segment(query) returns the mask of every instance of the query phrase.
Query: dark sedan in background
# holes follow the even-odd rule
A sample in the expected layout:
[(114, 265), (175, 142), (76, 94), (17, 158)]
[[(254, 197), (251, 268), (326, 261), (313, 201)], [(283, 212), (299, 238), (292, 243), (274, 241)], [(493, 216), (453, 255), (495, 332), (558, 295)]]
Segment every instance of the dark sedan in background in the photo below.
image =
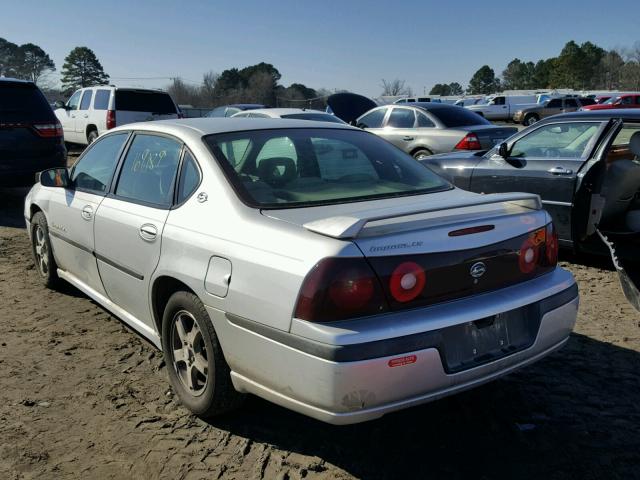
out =
[(460, 152), (434, 156), (421, 162), (449, 179), (459, 187), (475, 192), (490, 193), (520, 191), (539, 194), (545, 207), (552, 216), (558, 232), (560, 243), (583, 251), (605, 253), (604, 245), (595, 234), (597, 228), (615, 242), (620, 257), (637, 261), (640, 244), (640, 109), (569, 113), (547, 118), (520, 132), (499, 145), (485, 152)]
[(64, 144), (62, 127), (43, 94), (33, 82), (2, 77), (0, 81), (0, 187), (10, 187), (29, 186), (35, 183), (35, 173), (49, 168), (66, 166), (66, 150)]
[(356, 94), (342, 93), (330, 96), (327, 102), (335, 115), (350, 123), (382, 137), (418, 160), (435, 154), (460, 150), (485, 150), (494, 146), (517, 132), (517, 128), (494, 125), (479, 115), (464, 108), (446, 104), (432, 102), (399, 104), (377, 106), (374, 102)]

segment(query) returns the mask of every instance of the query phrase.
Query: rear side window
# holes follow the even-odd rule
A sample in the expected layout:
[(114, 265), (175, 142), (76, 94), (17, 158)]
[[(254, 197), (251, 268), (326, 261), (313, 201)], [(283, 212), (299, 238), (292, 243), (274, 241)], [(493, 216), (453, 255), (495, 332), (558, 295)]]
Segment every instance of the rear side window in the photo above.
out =
[(419, 112), (416, 112), (417, 120), (417, 127), (421, 128), (430, 127), (435, 127), (434, 123), (424, 114)]
[(115, 192), (117, 196), (134, 201), (146, 203), (165, 208), (171, 206), (175, 180), (182, 144), (170, 138), (154, 135), (138, 134), (134, 139), (126, 155)]
[(365, 115), (358, 120), (358, 126), (365, 128), (382, 128), (382, 123), (386, 113), (386, 109), (382, 108)]
[(93, 92), (91, 91), (93, 90), (86, 90), (83, 95), (82, 98), (80, 105), (80, 110), (88, 110), (90, 106)]
[(24, 83), (0, 82), (0, 122), (13, 121), (38, 121), (50, 119), (54, 116), (50, 106), (41, 92), (34, 84), (28, 83)]
[(415, 121), (415, 115), (413, 110), (405, 108), (394, 108), (391, 113), (387, 121), (387, 126), (395, 128), (413, 128)]
[(104, 194), (109, 184), (117, 163), (119, 153), (128, 136), (127, 132), (110, 135), (100, 138), (91, 144), (80, 159), (74, 166), (71, 173), (72, 184), (77, 188), (83, 190), (87, 190), (93, 193)]
[(178, 196), (177, 200), (179, 204), (187, 199), (196, 189), (200, 182), (200, 173), (194, 158), (188, 150), (186, 150), (183, 159), (183, 160), (178, 188)]
[(117, 90), (115, 94), (115, 106), (116, 110), (126, 111), (145, 112), (160, 114), (177, 114), (176, 108), (171, 98), (167, 93), (159, 92), (153, 92), (129, 90)]
[(98, 89), (96, 91), (94, 103), (94, 110), (108, 110), (110, 95), (111, 91), (110, 90)]

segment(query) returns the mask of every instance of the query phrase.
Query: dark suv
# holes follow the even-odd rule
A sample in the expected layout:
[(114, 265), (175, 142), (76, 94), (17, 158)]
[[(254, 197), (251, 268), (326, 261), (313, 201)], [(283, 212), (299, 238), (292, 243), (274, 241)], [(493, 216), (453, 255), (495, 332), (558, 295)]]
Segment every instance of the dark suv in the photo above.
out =
[(31, 186), (35, 181), (35, 173), (49, 168), (66, 166), (67, 153), (64, 145), (62, 128), (43, 94), (33, 82), (4, 78), (0, 78), (0, 187)]

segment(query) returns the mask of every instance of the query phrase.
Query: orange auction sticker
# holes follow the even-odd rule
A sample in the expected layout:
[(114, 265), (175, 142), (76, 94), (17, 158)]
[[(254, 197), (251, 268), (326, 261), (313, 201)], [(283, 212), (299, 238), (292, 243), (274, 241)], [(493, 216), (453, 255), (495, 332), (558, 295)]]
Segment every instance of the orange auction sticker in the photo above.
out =
[(410, 355), (408, 356), (400, 357), (389, 360), (388, 365), (389, 367), (393, 367), (402, 366), (410, 364), (415, 363), (417, 359), (417, 355)]

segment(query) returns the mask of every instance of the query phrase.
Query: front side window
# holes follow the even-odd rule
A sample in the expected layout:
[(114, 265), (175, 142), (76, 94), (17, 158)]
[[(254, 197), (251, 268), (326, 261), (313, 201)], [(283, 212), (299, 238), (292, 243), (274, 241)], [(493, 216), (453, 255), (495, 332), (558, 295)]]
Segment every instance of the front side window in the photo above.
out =
[(94, 110), (108, 110), (109, 102), (111, 91), (103, 89), (96, 90), (94, 105)]
[[(205, 141), (241, 199), (251, 206), (262, 208), (288, 208), (294, 206), (318, 205), (422, 194), (451, 188), (450, 184), (400, 150), (377, 136), (362, 131), (343, 129), (298, 128), (261, 130), (208, 135)], [(240, 145), (245, 147), (240, 162), (235, 153)], [(234, 158), (228, 156), (233, 152)]]
[(505, 105), (505, 97), (497, 97), (492, 101), (493, 105)]
[(405, 108), (394, 108), (388, 118), (386, 125), (387, 127), (398, 128), (413, 128), (415, 123), (415, 115), (413, 110)]
[(181, 143), (173, 139), (161, 136), (144, 134), (137, 134), (133, 140), (125, 158), (115, 192), (116, 196), (126, 199), (149, 204), (163, 208), (169, 207), (172, 202), (173, 190), (182, 147)]
[(577, 108), (578, 106), (577, 101), (574, 99), (569, 99), (565, 100), (565, 107), (570, 108)]
[(228, 107), (230, 108), (227, 108), (224, 116), (227, 117), (229, 117), (241, 111), (239, 108), (232, 107)]
[(92, 97), (92, 90), (86, 90), (83, 95), (82, 98), (80, 105), (80, 110), (88, 110), (90, 106)]
[(106, 193), (110, 181), (116, 167), (120, 151), (129, 134), (124, 132), (122, 133), (108, 135), (97, 140), (90, 145), (80, 159), (74, 166), (71, 173), (71, 181), (73, 186), (78, 189), (89, 191), (93, 193), (102, 194)]
[(78, 108), (82, 91), (76, 91), (67, 102), (67, 109), (70, 110), (77, 110)]
[(547, 104), (547, 108), (561, 108), (562, 106), (562, 100), (560, 99), (551, 99)]
[(511, 148), (510, 157), (520, 158), (579, 159), (585, 158), (594, 142), (601, 125), (601, 122), (575, 122), (577, 123), (551, 124), (540, 127), (514, 143)]
[(623, 97), (621, 102), (619, 103), (622, 105), (629, 105), (633, 103), (633, 97), (629, 97), (631, 96), (627, 97)]
[(358, 126), (362, 128), (381, 128), (387, 110), (384, 108), (380, 108), (366, 114), (359, 119), (358, 120)]

